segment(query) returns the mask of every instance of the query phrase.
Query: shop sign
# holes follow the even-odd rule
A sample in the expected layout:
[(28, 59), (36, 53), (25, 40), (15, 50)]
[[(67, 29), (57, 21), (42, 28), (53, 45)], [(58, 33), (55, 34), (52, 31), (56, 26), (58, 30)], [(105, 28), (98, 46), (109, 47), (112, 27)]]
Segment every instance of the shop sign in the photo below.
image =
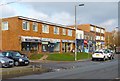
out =
[(88, 43), (87, 40), (84, 40), (84, 43), (87, 44)]
[(41, 42), (41, 38), (37, 37), (24, 36), (21, 36), (21, 41), (24, 42)]
[(42, 42), (42, 44), (48, 44), (48, 42)]
[(37, 39), (25, 39), (24, 43), (25, 42), (41, 42), (41, 40)]
[(76, 41), (70, 40), (62, 40), (62, 42), (74, 42)]
[(50, 41), (52, 39), (48, 38), (42, 38), (42, 41)]
[(51, 39), (50, 41), (51, 43), (55, 43), (60, 42), (60, 39)]

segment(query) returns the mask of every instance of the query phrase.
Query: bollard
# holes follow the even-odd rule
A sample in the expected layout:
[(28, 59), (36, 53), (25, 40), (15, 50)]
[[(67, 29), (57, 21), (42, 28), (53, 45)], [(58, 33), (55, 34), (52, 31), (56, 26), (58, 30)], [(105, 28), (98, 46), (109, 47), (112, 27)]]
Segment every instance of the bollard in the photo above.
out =
[(32, 69), (33, 67), (33, 71), (35, 71), (35, 66), (33, 64)]

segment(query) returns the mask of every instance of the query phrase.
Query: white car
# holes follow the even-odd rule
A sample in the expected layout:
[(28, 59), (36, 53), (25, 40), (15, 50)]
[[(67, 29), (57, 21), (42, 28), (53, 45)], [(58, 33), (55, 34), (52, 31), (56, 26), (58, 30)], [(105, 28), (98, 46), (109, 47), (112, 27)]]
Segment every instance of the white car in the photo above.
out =
[(112, 51), (108, 49), (104, 49), (104, 53), (108, 56), (109, 60), (114, 59), (114, 55)]
[(93, 55), (92, 56), (92, 61), (97, 60), (99, 59), (104, 61), (108, 59), (107, 53), (106, 55), (104, 52), (105, 51), (95, 51)]

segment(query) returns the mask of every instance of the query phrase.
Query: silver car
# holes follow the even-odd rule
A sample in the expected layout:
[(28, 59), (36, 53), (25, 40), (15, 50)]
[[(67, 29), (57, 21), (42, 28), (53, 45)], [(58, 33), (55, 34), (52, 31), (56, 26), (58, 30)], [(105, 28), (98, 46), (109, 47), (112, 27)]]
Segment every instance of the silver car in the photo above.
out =
[(1, 52), (0, 53), (0, 67), (7, 67), (5, 68), (9, 67), (13, 67), (14, 65), (14, 61), (13, 60), (3, 56)]

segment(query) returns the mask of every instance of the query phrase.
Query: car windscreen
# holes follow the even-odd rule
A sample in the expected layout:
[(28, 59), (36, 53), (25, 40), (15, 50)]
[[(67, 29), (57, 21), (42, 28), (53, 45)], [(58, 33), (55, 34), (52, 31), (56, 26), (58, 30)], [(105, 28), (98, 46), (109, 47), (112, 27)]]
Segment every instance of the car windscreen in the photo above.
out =
[(98, 51), (94, 52), (97, 53), (102, 53), (104, 52)]
[(13, 53), (13, 57), (21, 57), (21, 54), (18, 52), (11, 52)]

